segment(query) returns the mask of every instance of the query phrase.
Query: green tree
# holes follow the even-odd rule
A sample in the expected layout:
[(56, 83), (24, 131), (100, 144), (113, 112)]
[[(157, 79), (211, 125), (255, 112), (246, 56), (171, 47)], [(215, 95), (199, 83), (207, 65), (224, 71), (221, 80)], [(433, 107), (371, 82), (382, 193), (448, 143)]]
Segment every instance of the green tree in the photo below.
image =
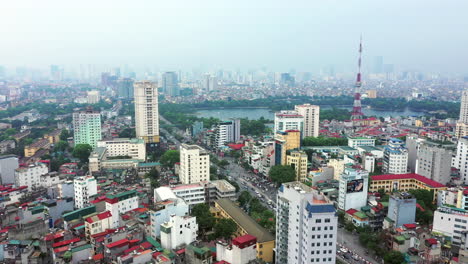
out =
[(392, 250), (393, 251), (389, 251), (384, 257), (384, 263), (387, 264), (400, 264), (405, 263), (405, 259), (403, 254), (402, 253), (398, 251)]
[(62, 152), (66, 150), (69, 146), (68, 142), (61, 140), (60, 141), (56, 143), (54, 147), (54, 151), (60, 151)]
[(242, 191), (239, 196), (238, 198), (238, 202), (239, 202), (241, 207), (245, 206), (252, 198), (252, 194), (251, 196), (250, 192), (246, 191)]
[(135, 129), (130, 128), (127, 128), (123, 129), (123, 130), (118, 133), (120, 134), (118, 134), (120, 138), (135, 138), (136, 136), (136, 134)]
[(345, 227), (345, 228), (347, 231), (351, 232), (356, 229), (355, 228), (355, 227), (353, 223), (351, 222), (346, 222)]
[(72, 155), (76, 158), (77, 158), (83, 163), (87, 162), (90, 154), (92, 150), (92, 146), (91, 146), (88, 144), (77, 144), (73, 150)]
[(145, 178), (146, 178), (150, 179), (151, 187), (152, 188), (158, 188), (160, 185), (159, 181), (160, 175), (156, 168), (152, 168), (149, 172), (145, 174)]
[(197, 204), (193, 207), (191, 211), (191, 215), (196, 217), (197, 225), (198, 223), (199, 228), (203, 234), (208, 230), (211, 230), (215, 223), (215, 217), (211, 214), (209, 206), (207, 204), (201, 203), (203, 204)]
[(224, 238), (225, 240), (229, 240), (233, 236), (237, 229), (237, 226), (235, 222), (231, 219), (225, 218), (220, 218), (216, 223), (214, 227), (215, 235), (218, 238)]
[(180, 161), (180, 152), (177, 150), (168, 150), (162, 155), (160, 161), (161, 165), (165, 167), (171, 168), (175, 165), (174, 164)]
[(275, 165), (270, 169), (269, 174), (270, 179), (275, 182), (279, 184), (294, 181), (296, 178), (296, 173), (293, 167), (285, 165)]
[(229, 166), (229, 162), (228, 161), (223, 159), (224, 160), (219, 161), (218, 165), (223, 168), (225, 168), (228, 164)]
[(61, 132), (60, 136), (60, 140), (67, 141), (67, 139), (71, 136), (68, 130), (67, 129), (63, 129)]

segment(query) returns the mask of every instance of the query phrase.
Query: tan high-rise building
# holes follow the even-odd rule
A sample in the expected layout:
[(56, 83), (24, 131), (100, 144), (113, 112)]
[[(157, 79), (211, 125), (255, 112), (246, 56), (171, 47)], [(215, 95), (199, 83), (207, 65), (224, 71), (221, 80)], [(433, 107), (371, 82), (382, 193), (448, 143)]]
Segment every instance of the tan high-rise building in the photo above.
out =
[(320, 107), (316, 105), (306, 104), (302, 104), (304, 105), (297, 105), (295, 106), (295, 110), (302, 116), (304, 120), (303, 124), (302, 137), (318, 137), (319, 135), (319, 117)]
[(189, 184), (202, 182), (210, 180), (210, 157), (208, 152), (204, 149), (198, 145), (194, 145), (182, 144), (180, 147), (180, 165), (179, 178), (182, 184)]
[(460, 137), (468, 136), (468, 91), (463, 91), (462, 94), (461, 101), (460, 114), (459, 119), (456, 125), (456, 127), (455, 134), (457, 138), (462, 138)]
[(148, 81), (140, 81), (134, 83), (135, 116), (136, 136), (142, 139), (147, 143), (159, 143), (159, 122), (158, 99), (158, 92), (155, 83)]
[(300, 139), (301, 132), (298, 130), (289, 130), (285, 132), (278, 132), (275, 137), (275, 164), (280, 165), (278, 164), (285, 165), (286, 163), (286, 151), (290, 150), (299, 149), (300, 147), (301, 137)]
[(307, 166), (308, 160), (307, 155), (304, 151), (300, 151), (294, 150), (296, 151), (291, 151), (290, 155), (287, 155), (287, 165), (291, 166), (295, 169), (296, 173), (296, 181), (304, 182), (307, 177)]

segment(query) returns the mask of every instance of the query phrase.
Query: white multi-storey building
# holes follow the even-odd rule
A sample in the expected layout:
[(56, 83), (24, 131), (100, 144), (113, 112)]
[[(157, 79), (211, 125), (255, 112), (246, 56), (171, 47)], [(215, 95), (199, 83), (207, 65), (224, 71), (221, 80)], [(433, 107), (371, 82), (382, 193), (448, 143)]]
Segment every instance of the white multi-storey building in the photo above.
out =
[(215, 129), (216, 133), (215, 138), (215, 143), (216, 147), (220, 148), (226, 145), (226, 143), (239, 141), (240, 137), (240, 121), (239, 119), (235, 119), (233, 120), (221, 122), (217, 125)]
[(388, 144), (385, 148), (384, 152), (383, 165), (383, 172), (390, 174), (403, 174), (407, 173), (408, 161), (408, 152), (404, 145), (404, 142), (399, 139), (393, 138), (389, 140)]
[(453, 161), (453, 167), (457, 168), (459, 171), (460, 177), (462, 181), (466, 184), (468, 184), (468, 137), (463, 137), (459, 139), (457, 147), (456, 155)]
[(97, 147), (105, 147), (107, 151), (106, 152), (107, 157), (128, 156), (133, 159), (146, 160), (146, 148), (144, 140), (140, 139), (118, 138), (114, 138), (114, 139), (98, 141), (97, 143)]
[(354, 148), (356, 148), (366, 146), (375, 146), (375, 139), (363, 137), (348, 137), (348, 146)]
[(1, 156), (0, 157), (0, 175), (1, 183), (4, 184), (10, 184), (15, 183), (15, 171), (19, 166), (18, 157), (14, 155), (3, 155)]
[(30, 191), (34, 189), (35, 188), (42, 186), (41, 177), (41, 176), (46, 174), (49, 172), (48, 167), (46, 164), (42, 163), (36, 163), (30, 165), (26, 167), (21, 167), (15, 170), (15, 182), (16, 186), (28, 186), (28, 190)]
[(455, 133), (457, 138), (468, 136), (468, 91), (463, 91), (461, 101), (460, 114), (459, 119), (456, 125), (456, 128)]
[(257, 251), (256, 252), (257, 241), (256, 237), (249, 234), (247, 234), (236, 238), (232, 240), (232, 243), (228, 243), (223, 241), (218, 241), (216, 244), (216, 260), (222, 262), (220, 261), (225, 261), (231, 264), (247, 264), (256, 259)]
[(451, 149), (446, 146), (433, 143), (428, 141), (423, 141), (420, 145), (417, 152), (416, 173), (438, 182), (445, 184), (449, 183), (451, 179), (451, 169), (452, 157), (453, 153)]
[(106, 211), (90, 217), (89, 217), (85, 219), (85, 224), (86, 236), (89, 240), (92, 235), (100, 233), (106, 231), (106, 230), (111, 228), (115, 228), (116, 227), (112, 225), (112, 213), (108, 211)]
[(149, 232), (152, 238), (155, 239), (159, 238), (160, 234), (160, 227), (162, 223), (168, 222), (171, 215), (184, 216), (189, 215), (189, 207), (187, 203), (182, 199), (175, 196), (171, 189), (167, 187), (160, 187), (154, 190), (155, 203), (154, 207), (150, 207), (150, 221)]
[(358, 210), (362, 207), (367, 205), (368, 185), (369, 177), (369, 173), (364, 170), (358, 170), (351, 168), (345, 168), (339, 179), (339, 187), (338, 208), (344, 211), (353, 208)]
[(182, 144), (180, 147), (180, 166), (179, 177), (182, 184), (189, 184), (201, 182), (205, 181), (209, 181), (210, 177), (210, 158), (209, 154), (206, 150), (199, 146), (195, 145)]
[(274, 132), (285, 132), (289, 130), (299, 130), (301, 133), (301, 138), (303, 138), (304, 132), (303, 134), (304, 126), (304, 117), (297, 112), (298, 111), (282, 111), (275, 113), (274, 128)]
[(75, 207), (79, 209), (86, 207), (87, 203), (89, 205), (90, 197), (97, 194), (97, 185), (96, 180), (94, 177), (90, 176), (82, 176), (80, 177), (76, 177), (74, 180), (74, 185), (73, 183), (75, 194)]
[(135, 117), (136, 136), (144, 140), (148, 144), (155, 143), (159, 143), (159, 122), (158, 99), (158, 93), (156, 85), (153, 82), (147, 81), (134, 82)]
[(113, 195), (107, 195), (105, 201), (106, 210), (112, 213), (112, 228), (119, 227), (120, 225), (120, 220), (119, 215), (135, 209), (139, 207), (139, 201), (138, 194), (136, 190), (132, 190), (124, 192)]
[(205, 192), (205, 188), (204, 183), (197, 183), (195, 184), (184, 184), (175, 186), (171, 188), (171, 189), (176, 196), (181, 198), (190, 206), (197, 205), (195, 204), (205, 203), (206, 199)]
[(306, 104), (302, 104), (304, 105), (297, 105), (296, 104), (295, 109), (299, 114), (303, 116), (304, 121), (303, 126), (303, 132), (302, 130), (303, 137), (318, 137), (320, 128), (319, 125), (320, 111), (320, 107), (316, 105)]
[(172, 215), (168, 222), (161, 224), (161, 245), (163, 248), (172, 249), (178, 248), (180, 246), (184, 245), (188, 245), (196, 240), (198, 229), (198, 225), (196, 222), (196, 217), (188, 216), (182, 216)]
[(460, 245), (461, 241), (461, 235), (468, 230), (468, 211), (458, 208), (454, 208), (442, 206), (437, 209), (434, 213), (433, 222), (433, 232), (439, 233), (452, 238), (452, 244), (456, 245)]
[(74, 141), (75, 145), (82, 144), (90, 144), (93, 148), (97, 146), (97, 141), (101, 140), (102, 137), (101, 132), (101, 117), (100, 112), (89, 110), (78, 112), (73, 113), (73, 121), (74, 137)]
[(336, 253), (337, 225), (338, 221), (335, 208), (325, 196), (320, 194), (315, 190), (299, 182), (283, 183), (278, 192), (277, 205), (276, 240), (276, 263), (292, 264), (319, 263), (335, 263)]

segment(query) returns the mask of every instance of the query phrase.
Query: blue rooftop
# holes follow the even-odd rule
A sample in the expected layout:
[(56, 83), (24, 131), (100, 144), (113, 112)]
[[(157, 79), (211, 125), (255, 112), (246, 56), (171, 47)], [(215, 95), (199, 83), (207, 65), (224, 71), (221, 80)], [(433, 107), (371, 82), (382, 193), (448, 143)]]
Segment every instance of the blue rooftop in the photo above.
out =
[(306, 209), (309, 213), (308, 215), (310, 218), (312, 214), (315, 213), (327, 213), (336, 212), (336, 210), (333, 205), (329, 204), (311, 205), (313, 204), (308, 203), (306, 207)]

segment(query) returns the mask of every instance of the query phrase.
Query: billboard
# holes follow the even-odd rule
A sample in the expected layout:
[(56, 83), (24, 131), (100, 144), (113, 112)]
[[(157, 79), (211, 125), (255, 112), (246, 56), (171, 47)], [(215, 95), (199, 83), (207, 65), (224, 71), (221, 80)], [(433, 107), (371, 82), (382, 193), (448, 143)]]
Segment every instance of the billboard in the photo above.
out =
[(357, 180), (352, 180), (347, 182), (347, 193), (362, 192), (364, 188), (364, 186), (363, 179), (355, 179)]

